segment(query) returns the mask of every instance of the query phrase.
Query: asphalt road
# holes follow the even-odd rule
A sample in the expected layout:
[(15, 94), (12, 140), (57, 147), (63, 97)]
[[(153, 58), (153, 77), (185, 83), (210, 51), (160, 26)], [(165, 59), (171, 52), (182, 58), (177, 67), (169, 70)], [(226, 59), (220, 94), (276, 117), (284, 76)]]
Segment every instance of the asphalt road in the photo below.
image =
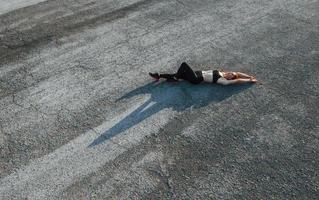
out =
[[(182, 0), (48, 0), (10, 1), (0, 0), (0, 199), (226, 199), (319, 199), (319, 117), (319, 2), (315, 0)], [(210, 84), (192, 85), (185, 82), (176, 83), (154, 82), (146, 75), (149, 71), (174, 72), (184, 60), (195, 69), (227, 69), (254, 74), (263, 85), (219, 86)]]

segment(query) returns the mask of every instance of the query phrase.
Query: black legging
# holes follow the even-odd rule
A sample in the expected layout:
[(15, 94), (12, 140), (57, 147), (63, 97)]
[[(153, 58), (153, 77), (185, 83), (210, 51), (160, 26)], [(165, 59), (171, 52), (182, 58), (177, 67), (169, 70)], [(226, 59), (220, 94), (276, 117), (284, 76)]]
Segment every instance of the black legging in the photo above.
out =
[(179, 79), (183, 79), (188, 81), (194, 84), (202, 83), (203, 79), (201, 71), (193, 71), (187, 63), (183, 62), (179, 68), (176, 74), (160, 74), (160, 78), (172, 79), (176, 78)]

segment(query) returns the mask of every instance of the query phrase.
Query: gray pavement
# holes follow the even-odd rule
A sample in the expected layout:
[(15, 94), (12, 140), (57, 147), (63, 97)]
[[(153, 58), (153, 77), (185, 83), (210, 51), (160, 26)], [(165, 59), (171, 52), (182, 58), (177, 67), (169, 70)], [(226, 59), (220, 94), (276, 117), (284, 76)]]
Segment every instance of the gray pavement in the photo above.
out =
[[(131, 0), (54, 0), (6, 1), (0, 0), (0, 195), (0, 199), (319, 199), (319, 187), (318, 167), (319, 163), (319, 100), (319, 2), (315, 0), (227, 0), (223, 1)], [(260, 85), (220, 86), (208, 84), (194, 85), (184, 82), (177, 83), (153, 82), (147, 75), (148, 71), (174, 72), (184, 60), (195, 69), (228, 69), (253, 74), (264, 84)]]

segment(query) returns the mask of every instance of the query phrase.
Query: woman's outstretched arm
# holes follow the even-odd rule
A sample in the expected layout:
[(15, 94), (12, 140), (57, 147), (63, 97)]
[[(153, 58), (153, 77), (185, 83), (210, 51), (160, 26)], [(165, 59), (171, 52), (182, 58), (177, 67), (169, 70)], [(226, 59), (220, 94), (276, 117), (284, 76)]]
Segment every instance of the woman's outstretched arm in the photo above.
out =
[(252, 77), (254, 77), (245, 73), (240, 72), (236, 72), (238, 78), (241, 78), (248, 79)]
[(246, 83), (255, 83), (258, 81), (254, 78), (246, 79), (240, 79), (228, 80), (224, 78), (219, 78), (217, 81), (218, 84), (227, 85), (235, 84)]

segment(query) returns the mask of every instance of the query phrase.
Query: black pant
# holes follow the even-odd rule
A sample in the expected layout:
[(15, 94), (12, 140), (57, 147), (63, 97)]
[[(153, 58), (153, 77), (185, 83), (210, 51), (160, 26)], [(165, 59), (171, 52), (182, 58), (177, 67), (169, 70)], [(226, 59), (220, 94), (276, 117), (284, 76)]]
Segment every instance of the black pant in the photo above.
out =
[(171, 79), (183, 79), (188, 81), (194, 84), (197, 84), (203, 81), (203, 77), (202, 76), (201, 71), (193, 71), (187, 63), (183, 62), (179, 68), (176, 74), (160, 74), (161, 79), (162, 78)]

